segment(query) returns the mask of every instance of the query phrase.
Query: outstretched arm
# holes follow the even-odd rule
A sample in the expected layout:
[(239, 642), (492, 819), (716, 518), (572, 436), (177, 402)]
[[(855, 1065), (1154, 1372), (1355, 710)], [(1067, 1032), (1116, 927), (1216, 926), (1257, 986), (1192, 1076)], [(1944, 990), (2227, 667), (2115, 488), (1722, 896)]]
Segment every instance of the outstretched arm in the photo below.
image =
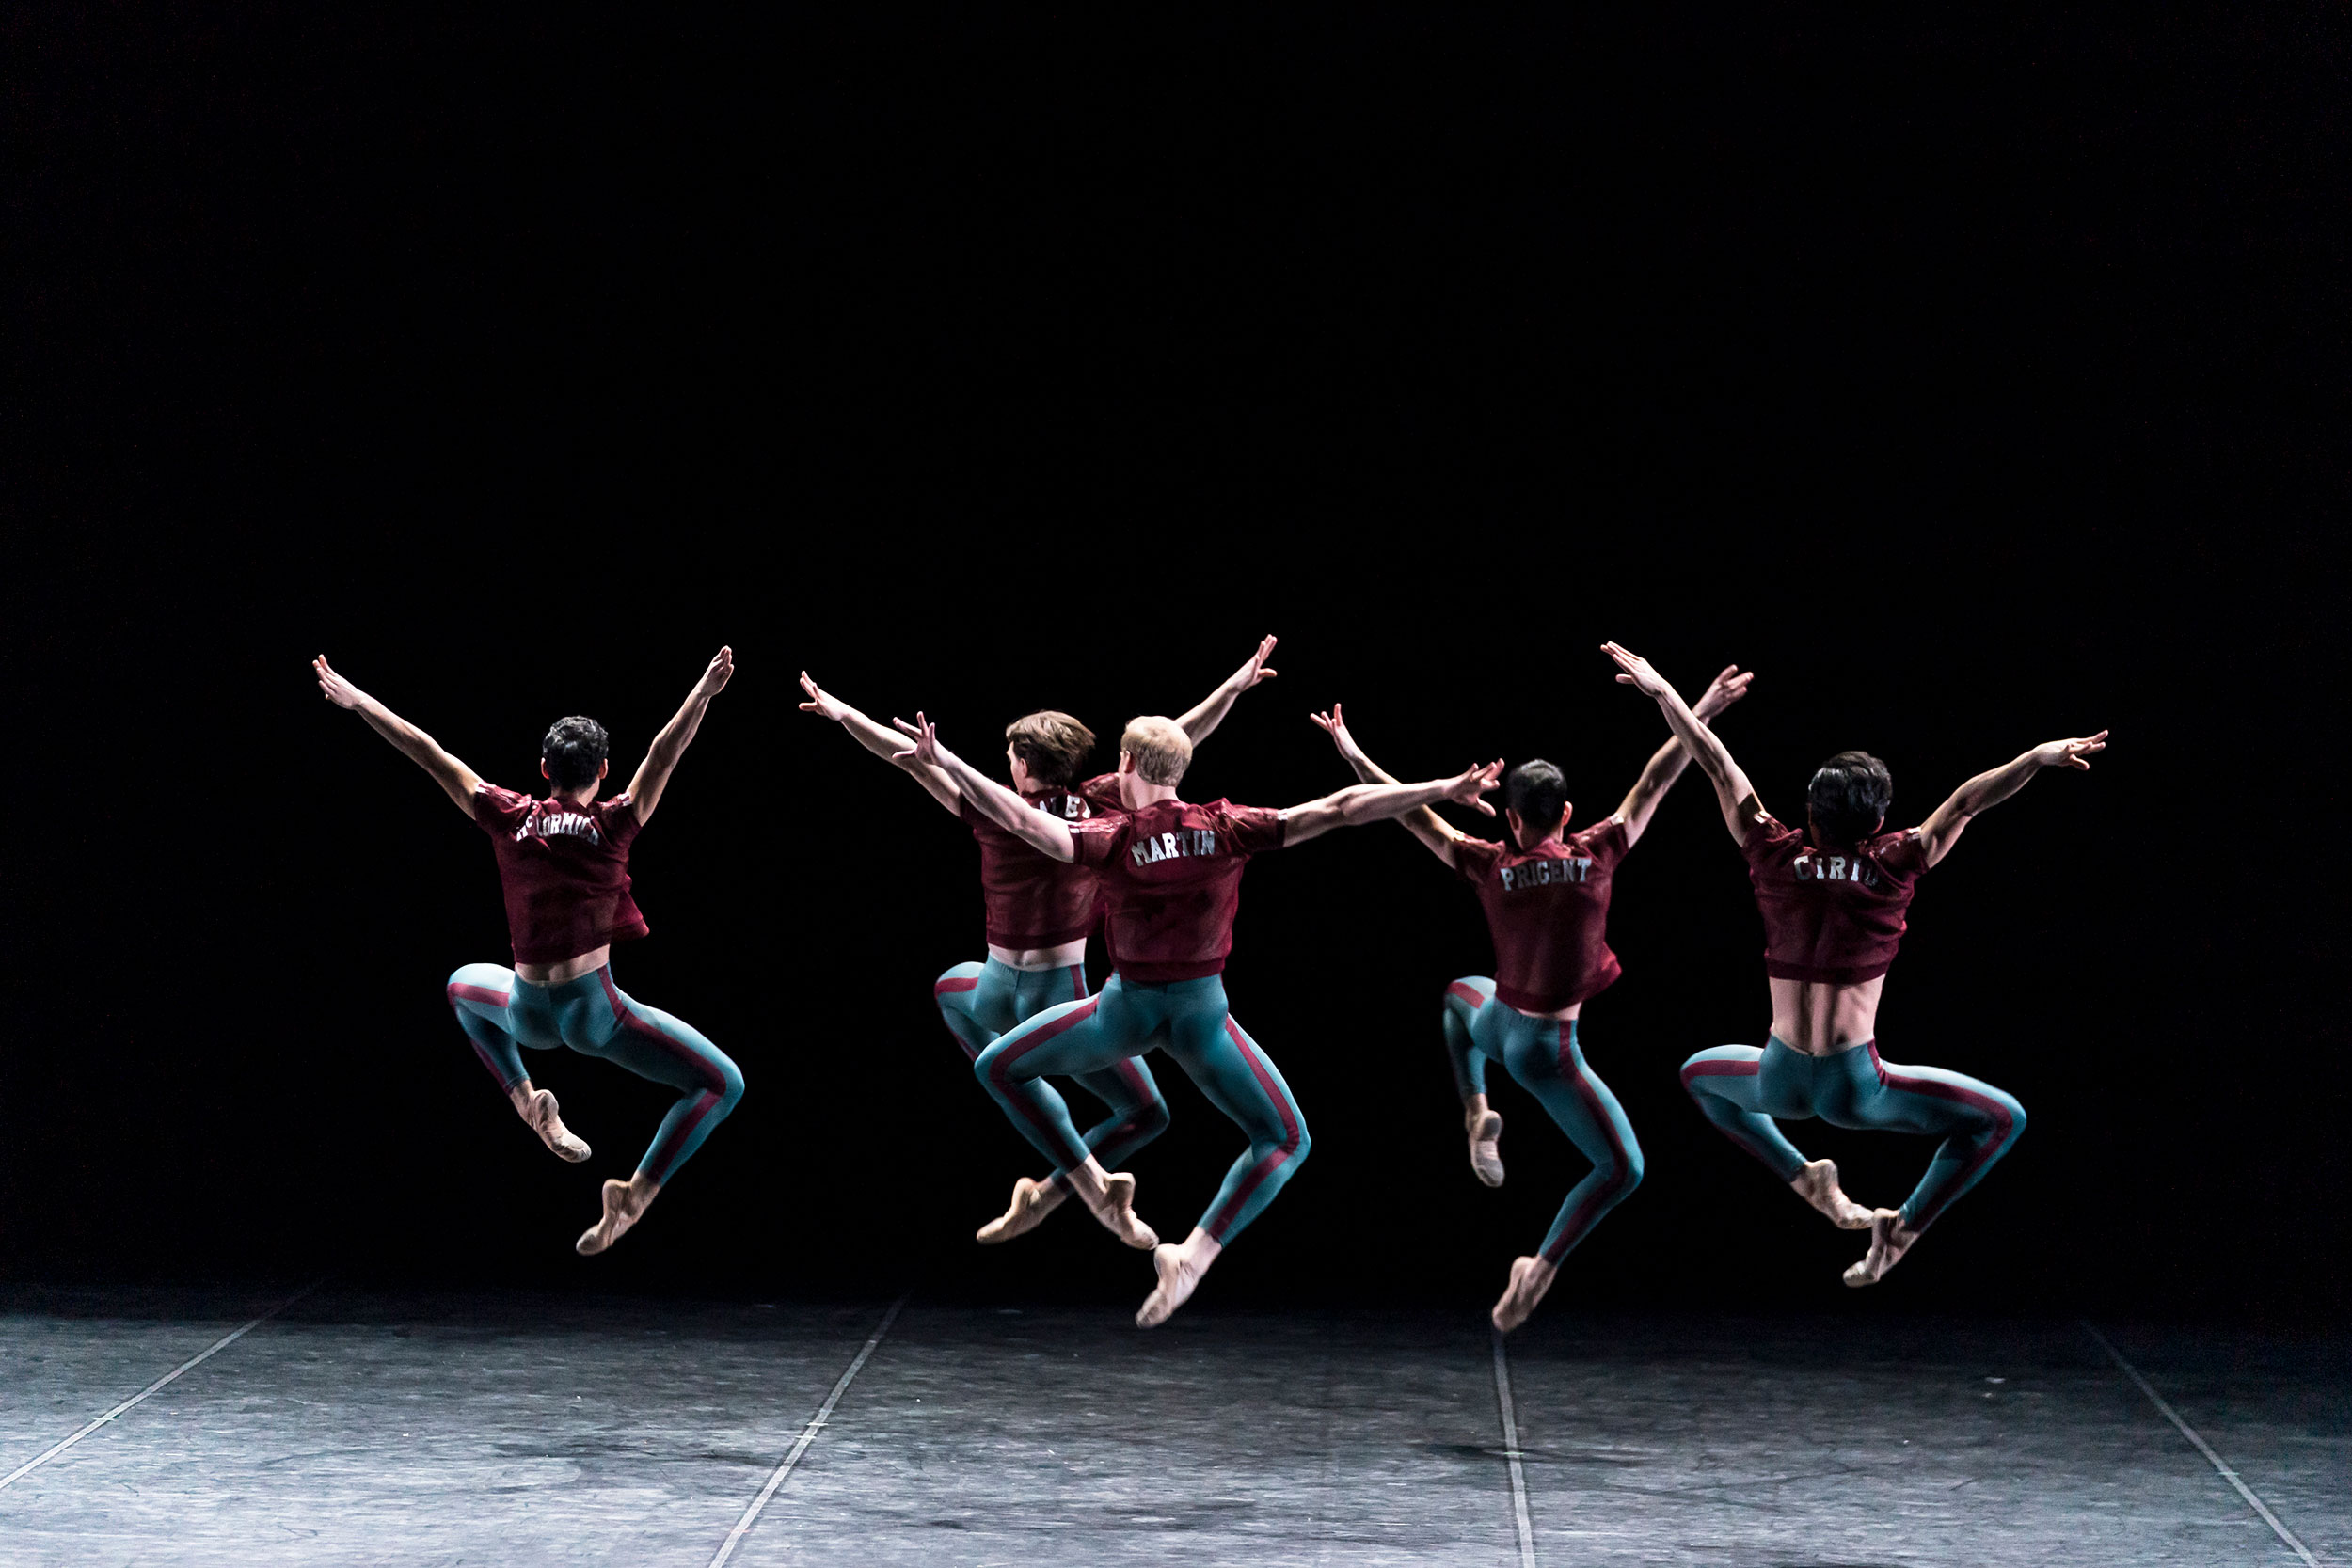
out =
[(727, 684), (733, 669), (731, 647), (723, 647), (714, 657), (676, 714), (657, 735), (627, 788), (641, 824), (649, 820), (675, 767), (696, 733), (710, 702)]
[(1612, 641), (1602, 647), (1619, 666), (1618, 683), (1631, 685), (1658, 702), (1673, 733), (1712, 783), (1727, 828), (1736, 841), (1745, 844), (1748, 817), (1763, 809), (1748, 781), (1719, 738), (1688, 707), (1672, 686), (1647, 661)]
[(1489, 816), (1495, 814), (1483, 796), (1498, 786), (1502, 763), (1499, 760), (1470, 768), (1453, 778), (1419, 784), (1360, 784), (1281, 812), (1285, 847), (1299, 844), (1335, 829), (1394, 818), (1444, 799), (1473, 806)]
[(1060, 819), (1034, 808), (1013, 790), (978, 772), (937, 740), (935, 728), (919, 710), (914, 724), (893, 719), (898, 732), (914, 743), (906, 754), (917, 766), (938, 768), (956, 785), (977, 811), (1050, 857), (1067, 863), (1075, 860), (1075, 846), (1068, 826)]
[[(1328, 713), (1311, 713), (1310, 719), (1331, 736), (1342, 756), (1365, 784), (1397, 784), (1399, 781), (1374, 763), (1355, 741), (1344, 721), (1341, 705), (1336, 702)], [(1450, 867), (1455, 864), (1454, 845), (1465, 836), (1425, 805), (1409, 810), (1396, 820)]]
[(1919, 829), (1927, 866), (1933, 866), (1946, 855), (1975, 816), (2011, 797), (2043, 768), (2065, 767), (2088, 771), (2090, 757), (2105, 751), (2108, 731), (2103, 730), (2093, 736), (2052, 741), (2037, 747), (2002, 767), (1979, 774), (1967, 781), (1930, 816)]
[(371, 727), (430, 774), (469, 819), (473, 815), (473, 798), (482, 781), (468, 766), (443, 750), (431, 736), (403, 719), (331, 670), (323, 654), (312, 660), (324, 697), (338, 706), (358, 712)]
[(1175, 721), (1196, 747), (1207, 738), (1228, 714), (1240, 694), (1263, 681), (1276, 677), (1277, 672), (1265, 664), (1276, 645), (1278, 639), (1270, 634), (1262, 640), (1257, 651), (1206, 698)]
[[(1692, 757), (1690, 752), (1677, 737), (1665, 743), (1649, 760), (1615, 814), (1623, 820), (1629, 847), (1642, 837), (1660, 802), (1682, 774)], [(1746, 694), (1754, 673), (1742, 673), (1734, 664), (1721, 671), (1691, 711), (1702, 725), (1711, 725), (1711, 719)]]
[(800, 709), (840, 723), (862, 746), (909, 773), (951, 814), (961, 815), (961, 794), (953, 781), (941, 769), (914, 762), (906, 740), (896, 732), (820, 689), (805, 671), (801, 673), (800, 683), (811, 700), (799, 704)]

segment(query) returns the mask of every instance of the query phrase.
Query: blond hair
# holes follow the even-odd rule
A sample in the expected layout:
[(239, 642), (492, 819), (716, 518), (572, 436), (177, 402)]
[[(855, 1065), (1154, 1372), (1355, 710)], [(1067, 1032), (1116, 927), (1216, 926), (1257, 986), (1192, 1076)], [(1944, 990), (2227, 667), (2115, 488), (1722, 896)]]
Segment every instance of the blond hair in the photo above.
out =
[(1187, 734), (1172, 721), (1161, 716), (1140, 716), (1130, 720), (1120, 738), (1120, 752), (1133, 759), (1136, 775), (1147, 783), (1172, 787), (1181, 782), (1192, 757), (1192, 743)]
[(1095, 744), (1096, 736), (1086, 725), (1069, 714), (1055, 710), (1041, 710), (1025, 716), (1006, 727), (1005, 736), (1029, 775), (1041, 784), (1065, 786), (1075, 779), (1084, 761)]

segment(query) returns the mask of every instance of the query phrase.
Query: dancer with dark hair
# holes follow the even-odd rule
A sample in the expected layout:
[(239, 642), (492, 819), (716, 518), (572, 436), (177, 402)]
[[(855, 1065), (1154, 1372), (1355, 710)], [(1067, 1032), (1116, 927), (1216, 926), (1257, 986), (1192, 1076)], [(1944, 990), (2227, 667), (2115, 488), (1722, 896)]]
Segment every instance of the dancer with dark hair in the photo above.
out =
[[(1500, 761), (1422, 784), (1358, 785), (1286, 810), (1183, 801), (1176, 793), (1193, 752), (1185, 731), (1163, 717), (1136, 717), (1122, 734), (1117, 780), (1123, 810), (1071, 823), (1031, 809), (1021, 796), (987, 779), (938, 743), (934, 727), (921, 715), (902, 730), (915, 740), (914, 760), (945, 769), (980, 810), (1052, 859), (1098, 869), (1114, 972), (1098, 997), (1054, 1006), (1013, 1028), (980, 1054), (975, 1071), (1033, 1146), (1069, 1175), (1071, 1186), (1101, 1222), (1132, 1245), (1152, 1246), (1158, 1283), (1136, 1315), (1139, 1326), (1153, 1327), (1184, 1304), (1215, 1259), (1287, 1182), (1311, 1149), (1303, 1117), (1276, 1066), (1231, 1016), (1220, 976), (1231, 947), (1241, 878), (1250, 856), (1304, 842), (1334, 829), (1390, 818), (1442, 799), (1479, 804), (1496, 785)], [(1064, 1102), (1043, 1077), (1094, 1070), (1156, 1047), (1165, 1051), (1250, 1139), (1184, 1243), (1164, 1246), (1133, 1212), (1133, 1183), (1113, 1180), (1075, 1132)]]
[(551, 790), (543, 800), (487, 784), (426, 734), (332, 671), (323, 655), (312, 664), (325, 699), (353, 712), (433, 777), (455, 805), (490, 835), (501, 880), (515, 958), (514, 967), (468, 963), (450, 976), (446, 994), (476, 1053), (525, 1121), (558, 1156), (573, 1164), (589, 1159), (590, 1148), (563, 1125), (554, 1094), (534, 1086), (517, 1050), (570, 1047), (680, 1091), (631, 1178), (603, 1182), (601, 1217), (575, 1243), (580, 1254), (599, 1254), (623, 1235), (741, 1098), (743, 1080), (734, 1062), (689, 1024), (622, 993), (611, 975), (610, 944), (648, 934), (627, 869), (630, 846), (658, 805), (672, 773), (732, 671), (732, 650), (723, 647), (651, 747), (624, 792), (600, 801), (596, 797), (609, 771), (607, 734), (593, 718), (568, 717), (550, 727), (542, 745), (542, 772)]
[[(1399, 819), (1416, 839), (1474, 888), (1486, 918), (1496, 954), (1496, 977), (1467, 976), (1447, 986), (1442, 1017), (1444, 1037), (1463, 1109), (1472, 1171), (1489, 1188), (1504, 1181), (1499, 1146), (1503, 1118), (1489, 1107), (1485, 1076), (1487, 1061), (1499, 1062), (1546, 1110), (1594, 1166), (1568, 1193), (1538, 1251), (1514, 1259), (1505, 1291), (1489, 1314), (1497, 1329), (1508, 1333), (1523, 1323), (1551, 1286), (1567, 1253), (1641, 1182), (1644, 1165), (1640, 1145), (1614, 1094), (1585, 1063), (1578, 1024), (1583, 1004), (1619, 978), (1620, 966), (1605, 939), (1614, 868), (1639, 839), (1691, 758), (1684, 745), (1671, 738), (1648, 761), (1613, 816), (1570, 833), (1571, 805), (1562, 771), (1541, 758), (1521, 763), (1505, 779), (1507, 844), (1470, 837), (1423, 806)], [(1364, 784), (1395, 784), (1355, 742), (1337, 703), (1328, 713), (1311, 715)], [(1744, 696), (1753, 676), (1731, 665), (1713, 681), (1694, 710), (1703, 723)]]
[(1818, 1117), (1839, 1127), (1910, 1132), (1942, 1138), (1928, 1170), (1901, 1209), (1868, 1212), (1868, 1251), (1843, 1274), (1849, 1287), (1874, 1284), (1903, 1257), (1924, 1230), (2013, 1147), (2026, 1121), (2021, 1105), (2002, 1090), (1954, 1071), (1884, 1062), (1875, 1044), (1875, 1015), (1918, 877), (1946, 856), (1975, 816), (2012, 796), (2044, 768), (2088, 768), (2108, 734), (2052, 741), (1967, 781), (1916, 828), (1889, 834), (1883, 831), (1893, 790), (1888, 768), (1867, 752), (1841, 752), (1818, 769), (1808, 785), (1806, 828), (1792, 829), (1770, 814), (1729, 752), (1647, 662), (1613, 642), (1603, 645), (1628, 683), (1658, 702), (1669, 725), (1713, 784), (1725, 824), (1745, 856), (1764, 926), (1773, 1023), (1766, 1047), (1726, 1046), (1701, 1052), (1681, 1069), (1682, 1083), (1714, 1125), (1845, 1227), (1861, 1227), (1802, 1186), (1806, 1163), (1773, 1122)]
[[(940, 804), (969, 826), (979, 848), (987, 958), (953, 965), (934, 981), (933, 997), (951, 1034), (973, 1061), (1001, 1035), (1046, 1007), (1089, 995), (1084, 962), (1087, 938), (1097, 921), (1095, 874), (1089, 866), (1052, 860), (977, 808), (945, 770), (916, 763), (904, 736), (822, 690), (804, 671), (803, 710), (840, 723), (860, 744), (906, 771)], [(1043, 709), (1017, 719), (1005, 729), (1010, 785), (1032, 808), (1071, 823), (1120, 808), (1116, 776), (1079, 777), (1096, 736), (1075, 717)], [(1137, 1055), (1075, 1076), (1078, 1083), (1108, 1106), (1108, 1115), (1086, 1132), (1083, 1141), (1106, 1169), (1115, 1169), (1167, 1129), (1169, 1113), (1144, 1061)], [(1175, 723), (1196, 747), (1214, 732), (1242, 693), (1278, 674), (1268, 662), (1278, 639), (1267, 635), (1251, 657)], [(1031, 1230), (1064, 1201), (1070, 1188), (1067, 1174), (1057, 1167), (1041, 1180), (1018, 1177), (1008, 1211), (977, 1232), (981, 1244), (997, 1244)]]

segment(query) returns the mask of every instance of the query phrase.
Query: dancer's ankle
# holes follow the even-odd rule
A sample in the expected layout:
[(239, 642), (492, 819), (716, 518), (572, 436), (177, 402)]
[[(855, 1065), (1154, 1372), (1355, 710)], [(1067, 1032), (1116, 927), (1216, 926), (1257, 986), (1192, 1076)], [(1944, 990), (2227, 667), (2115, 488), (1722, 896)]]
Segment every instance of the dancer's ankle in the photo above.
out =
[(506, 1089), (510, 1102), (520, 1117), (527, 1121), (532, 1121), (534, 1117), (533, 1100), (536, 1091), (531, 1080), (527, 1077)]
[(1188, 1263), (1197, 1270), (1203, 1271), (1222, 1253), (1222, 1243), (1197, 1225), (1177, 1249), (1184, 1255)]
[(1467, 1131), (1474, 1134), (1482, 1118), (1488, 1113), (1489, 1107), (1487, 1096), (1482, 1092), (1467, 1097), (1464, 1101), (1464, 1124)]

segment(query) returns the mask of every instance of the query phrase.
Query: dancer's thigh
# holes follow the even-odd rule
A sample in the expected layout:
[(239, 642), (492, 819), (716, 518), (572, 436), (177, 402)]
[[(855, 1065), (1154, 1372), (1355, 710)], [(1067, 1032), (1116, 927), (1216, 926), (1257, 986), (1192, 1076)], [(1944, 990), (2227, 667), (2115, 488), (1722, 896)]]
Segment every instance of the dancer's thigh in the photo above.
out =
[(1020, 1081), (1051, 1074), (1073, 1075), (1096, 1071), (1141, 1053), (1158, 1021), (1114, 984), (1095, 998), (1060, 1004), (1029, 1019), (999, 1039), (988, 1054), (1003, 1064), (1002, 1072)]
[(1274, 1063), (1222, 1008), (1212, 1013), (1203, 1009), (1172, 1020), (1168, 1053), (1219, 1110), (1239, 1125), (1257, 1143), (1282, 1143), (1296, 1135), (1299, 1120), (1295, 1100)]

